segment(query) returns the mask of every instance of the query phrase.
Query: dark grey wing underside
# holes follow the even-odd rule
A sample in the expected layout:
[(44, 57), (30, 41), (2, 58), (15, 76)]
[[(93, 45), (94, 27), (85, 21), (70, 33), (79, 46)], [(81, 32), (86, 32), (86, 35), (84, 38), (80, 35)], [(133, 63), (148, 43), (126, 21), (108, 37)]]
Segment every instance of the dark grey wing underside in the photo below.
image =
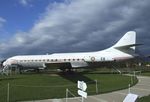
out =
[(61, 63), (63, 62), (57, 63), (48, 63), (44, 64), (48, 67), (55, 68), (75, 68), (84, 67), (88, 66), (88, 63), (84, 61), (80, 62), (67, 62), (63, 63), (65, 62)]

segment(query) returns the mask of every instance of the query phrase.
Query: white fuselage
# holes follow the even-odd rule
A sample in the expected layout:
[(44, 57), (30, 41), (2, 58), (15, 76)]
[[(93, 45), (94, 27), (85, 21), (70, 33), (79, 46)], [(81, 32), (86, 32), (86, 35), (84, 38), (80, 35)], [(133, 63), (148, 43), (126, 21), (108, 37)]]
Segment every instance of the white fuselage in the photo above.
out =
[(10, 66), (14, 64), (19, 65), (25, 67), (35, 67), (37, 68), (46, 67), (45, 64), (58, 63), (65, 63), (82, 62), (80, 63), (85, 62), (102, 62), (111, 61), (127, 59), (133, 58), (133, 56), (122, 52), (112, 48), (107, 49), (102, 51), (92, 52), (83, 53), (85, 52), (75, 53), (59, 53), (48, 55), (32, 55), (16, 56), (12, 57), (6, 60), (3, 64), (3, 66), (7, 66), (6, 65)]

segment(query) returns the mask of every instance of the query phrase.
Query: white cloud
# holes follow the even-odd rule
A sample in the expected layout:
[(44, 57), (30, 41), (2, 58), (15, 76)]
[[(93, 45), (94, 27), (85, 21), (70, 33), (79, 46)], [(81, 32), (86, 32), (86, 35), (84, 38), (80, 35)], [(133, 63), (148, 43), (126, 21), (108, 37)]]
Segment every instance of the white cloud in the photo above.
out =
[(19, 2), (23, 5), (27, 5), (28, 4), (27, 0), (19, 0)]
[[(5, 42), (0, 45), (1, 50), (0, 53), (3, 57), (15, 55), (20, 54), (36, 54), (57, 52), (78, 51), (82, 51), (99, 50), (110, 46), (124, 34), (122, 34), (129, 30), (133, 30), (141, 28), (140, 33), (144, 31), (149, 31), (150, 19), (149, 21), (150, 16), (148, 12), (149, 5), (148, 0), (146, 0), (142, 4), (140, 3), (144, 1), (136, 0), (137, 2), (129, 0), (123, 1), (125, 0), (108, 0), (110, 1), (104, 0), (70, 0), (70, 3), (56, 3), (50, 4), (46, 11), (34, 25), (29, 32), (18, 32), (11, 40), (6, 43)], [(150, 36), (144, 34), (142, 36)], [(26, 1), (22, 0), (26, 3)], [(147, 14), (146, 12), (147, 9)]]
[(4, 18), (0, 17), (0, 29), (6, 21)]
[(0, 22), (6, 22), (6, 20), (4, 18), (0, 17)]
[(24, 6), (31, 6), (32, 8), (31, 0), (19, 0), (19, 3)]

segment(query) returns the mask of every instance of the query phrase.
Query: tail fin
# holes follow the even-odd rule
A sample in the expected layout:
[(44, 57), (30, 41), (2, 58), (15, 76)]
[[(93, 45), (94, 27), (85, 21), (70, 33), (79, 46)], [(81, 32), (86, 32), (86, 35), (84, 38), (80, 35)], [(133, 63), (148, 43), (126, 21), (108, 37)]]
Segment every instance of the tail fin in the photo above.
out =
[(115, 48), (119, 49), (122, 48), (120, 49), (125, 48), (133, 48), (131, 49), (135, 50), (135, 46), (139, 45), (140, 44), (136, 44), (136, 32), (134, 31), (130, 31), (128, 32), (112, 47)]

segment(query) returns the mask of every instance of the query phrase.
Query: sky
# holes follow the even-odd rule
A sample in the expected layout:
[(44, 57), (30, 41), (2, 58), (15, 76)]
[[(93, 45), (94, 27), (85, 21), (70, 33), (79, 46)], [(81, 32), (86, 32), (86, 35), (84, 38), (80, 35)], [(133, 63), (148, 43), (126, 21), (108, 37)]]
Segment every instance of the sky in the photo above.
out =
[(66, 52), (70, 52), (97, 51), (102, 50), (111, 46), (117, 42), (127, 31), (137, 31), (137, 42), (145, 45), (138, 48), (141, 53), (145, 54), (150, 55), (150, 39), (150, 4), (150, 0), (1, 0), (0, 3), (0, 59), (4, 59), (13, 56), (19, 55), (34, 54), (41, 54)]

